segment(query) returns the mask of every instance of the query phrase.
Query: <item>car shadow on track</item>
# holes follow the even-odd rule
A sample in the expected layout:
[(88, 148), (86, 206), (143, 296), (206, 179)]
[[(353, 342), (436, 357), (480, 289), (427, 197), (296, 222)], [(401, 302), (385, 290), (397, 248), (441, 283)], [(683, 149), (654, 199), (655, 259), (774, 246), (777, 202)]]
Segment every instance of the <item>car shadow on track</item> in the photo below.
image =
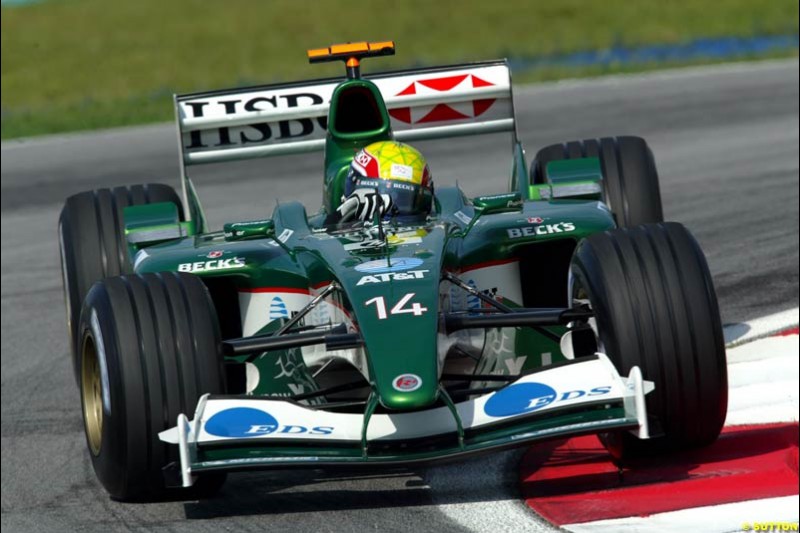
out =
[(321, 472), (273, 471), (232, 475), (222, 490), (215, 498), (184, 503), (187, 519), (207, 519), (231, 516), (303, 513), (311, 511), (324, 511), (369, 509), (389, 507), (411, 507), (432, 505), (430, 489), (414, 472), (388, 472), (374, 475), (342, 474), (327, 475)]
[(517, 450), (414, 470), (399, 469), (376, 471), (325, 472), (300, 470), (255, 472), (232, 475), (220, 493), (215, 498), (183, 503), (187, 519), (207, 519), (234, 516), (291, 514), (318, 511), (352, 511), (385, 508), (419, 507), (461, 503), (490, 502), (520, 498), (518, 464), (523, 450)]

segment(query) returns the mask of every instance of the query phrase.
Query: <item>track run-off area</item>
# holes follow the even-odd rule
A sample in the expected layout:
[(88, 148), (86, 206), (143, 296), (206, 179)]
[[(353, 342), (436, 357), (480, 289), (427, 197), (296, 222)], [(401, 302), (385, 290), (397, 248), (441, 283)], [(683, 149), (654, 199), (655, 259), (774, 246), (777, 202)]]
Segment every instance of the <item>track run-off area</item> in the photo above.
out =
[[(326, 474), (311, 471), (233, 474), (219, 496), (210, 500), (127, 505), (111, 501), (96, 480), (86, 450), (78, 395), (69, 360), (56, 231), (59, 211), (67, 195), (91, 188), (156, 181), (178, 185), (178, 153), (173, 125), (162, 125), (4, 142), (1, 149), (2, 275), (2, 527), (12, 531), (129, 531), (133, 530), (230, 531), (524, 531), (547, 530), (552, 527), (525, 504), (529, 487), (520, 481), (523, 450), (478, 457), (461, 463), (369, 475)], [(756, 341), (762, 317), (778, 315), (797, 324), (798, 274), (798, 60), (724, 65), (514, 87), (519, 133), (531, 158), (538, 148), (550, 143), (614, 135), (641, 135), (651, 144), (658, 166), (666, 219), (684, 223), (694, 233), (709, 260), (729, 341), (739, 345), (728, 350), (731, 379), (731, 423), (749, 424), (753, 415), (765, 422), (797, 421), (797, 335)], [(321, 201), (322, 154), (315, 154), (210, 166), (192, 174), (213, 228), (224, 222), (268, 217), (277, 200), (298, 200), (314, 211)], [(494, 135), (418, 144), (428, 158), (437, 186), (458, 183), (469, 196), (505, 191), (510, 164), (509, 139)], [(751, 522), (797, 520), (797, 493), (788, 500), (790, 514), (772, 516), (741, 508)], [(781, 409), (764, 390), (768, 389), (789, 402)], [(681, 523), (684, 530), (699, 526), (691, 516)], [(622, 531), (615, 522), (598, 530)], [(629, 531), (646, 528), (640, 522)]]

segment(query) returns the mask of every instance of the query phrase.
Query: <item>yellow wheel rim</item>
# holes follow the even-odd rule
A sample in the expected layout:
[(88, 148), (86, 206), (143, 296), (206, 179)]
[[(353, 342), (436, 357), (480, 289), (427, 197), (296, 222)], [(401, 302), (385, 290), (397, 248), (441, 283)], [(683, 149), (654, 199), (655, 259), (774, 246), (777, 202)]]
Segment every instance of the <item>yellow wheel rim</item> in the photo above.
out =
[(84, 340), (82, 351), (81, 370), (81, 385), (82, 401), (85, 429), (90, 450), (95, 457), (99, 454), (102, 443), (103, 415), (102, 382), (100, 368), (95, 345), (90, 336)]

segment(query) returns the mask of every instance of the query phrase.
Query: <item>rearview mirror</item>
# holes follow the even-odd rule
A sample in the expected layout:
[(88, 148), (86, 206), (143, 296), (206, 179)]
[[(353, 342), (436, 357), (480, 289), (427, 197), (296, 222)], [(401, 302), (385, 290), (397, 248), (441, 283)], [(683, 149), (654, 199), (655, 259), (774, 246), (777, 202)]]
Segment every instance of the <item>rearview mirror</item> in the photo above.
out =
[(273, 219), (266, 219), (262, 220), (228, 223), (224, 224), (223, 228), (225, 240), (230, 241), (244, 240), (257, 238), (274, 237), (275, 233), (275, 225)]
[(477, 197), (472, 200), (474, 206), (481, 214), (485, 214), (512, 211), (518, 211), (522, 209), (523, 205), (522, 195), (518, 192)]

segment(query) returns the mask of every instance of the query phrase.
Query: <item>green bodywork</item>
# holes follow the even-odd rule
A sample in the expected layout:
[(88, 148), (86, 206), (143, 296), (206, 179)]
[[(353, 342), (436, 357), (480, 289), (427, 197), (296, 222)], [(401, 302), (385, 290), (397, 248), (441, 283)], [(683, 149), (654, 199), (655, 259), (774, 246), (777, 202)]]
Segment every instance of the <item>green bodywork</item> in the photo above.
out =
[[(354, 251), (344, 247), (371, 236), (359, 230), (338, 235), (311, 224), (302, 205), (295, 202), (279, 204), (272, 215), (275, 237), (288, 229), (293, 233), (280, 245), (274, 236), (232, 241), (222, 232), (195, 235), (145, 247), (146, 257), (137, 262), (136, 272), (176, 271), (183, 265), (204, 262), (211, 252), (222, 252), (222, 258), (234, 257), (243, 261), (244, 266), (197, 272), (200, 277), (226, 277), (241, 291), (274, 287), (304, 290), (337, 281), (343, 290), (345, 308), (353, 317), (366, 343), (371, 380), (385, 406), (398, 409), (419, 407), (431, 404), (436, 399), (438, 382), (437, 349), (440, 272), (445, 270), (457, 273), (477, 265), (515, 259), (522, 250), (555, 240), (568, 239), (577, 241), (593, 233), (615, 227), (611, 213), (596, 201), (564, 200), (522, 202), (518, 209), (485, 215), (471, 205), (458, 188), (442, 188), (437, 193), (437, 204), (441, 211), (427, 221), (414, 226), (404, 224), (401, 229), (388, 223), (385, 228), (388, 235), (413, 228), (425, 233), (417, 244), (397, 243)], [(429, 271), (421, 278), (357, 285), (366, 274), (354, 269), (366, 261), (385, 260), (391, 265), (392, 257), (417, 258), (423, 262), (414, 269)], [(556, 343), (527, 328), (515, 328), (515, 357), (526, 356), (525, 368), (541, 365), (541, 353), (551, 353), (555, 362), (561, 357)], [(428, 310), (417, 317), (411, 313), (389, 315), (387, 319), (378, 319), (375, 305), (365, 305), (371, 299), (382, 296), (390, 306), (409, 293), (414, 293), (413, 301)], [(402, 373), (412, 373), (422, 377), (423, 387), (411, 393), (399, 393), (391, 387), (391, 380)], [(508, 232), (549, 226), (564, 230), (574, 226), (574, 230), (510, 238)], [(481, 372), (509, 370), (501, 359), (484, 359), (480, 364)], [(272, 366), (271, 357), (261, 357), (256, 363)], [(505, 300), (507, 304), (520, 306), (525, 303)], [(529, 218), (543, 220), (537, 224), (528, 223)], [(402, 349), (397, 344), (397, 338), (403, 338)]]
[[(575, 242), (591, 234), (615, 227), (612, 215), (599, 200), (600, 166), (596, 157), (549, 163), (546, 185), (529, 187), (523, 152), (517, 143), (513, 162), (511, 192), (469, 199), (457, 188), (436, 189), (436, 210), (428, 219), (412, 224), (386, 222), (387, 244), (346, 251), (354, 242), (374, 240), (374, 228), (346, 230), (324, 226), (325, 215), (337, 206), (343, 190), (343, 179), (355, 152), (370, 143), (391, 138), (389, 117), (378, 88), (368, 80), (345, 80), (333, 93), (326, 144), (323, 210), (310, 218), (301, 204), (293, 202), (279, 204), (268, 220), (226, 223), (224, 232), (196, 233), (193, 223), (180, 223), (166, 203), (132, 207), (125, 209), (125, 223), (138, 273), (180, 270), (180, 265), (204, 263), (210, 255), (218, 254), (230, 267), (194, 272), (204, 278), (227, 277), (239, 291), (276, 287), (303, 290), (337, 281), (344, 292), (343, 304), (354, 320), (367, 346), (369, 377), (384, 407), (395, 409), (412, 409), (432, 404), (438, 397), (437, 339), (440, 299), (440, 271), (459, 273), (479, 265), (512, 260), (540, 244), (565, 239)], [(352, 87), (369, 90), (381, 105), (383, 123), (372, 131), (352, 133), (336, 131), (337, 98)], [(546, 353), (554, 363), (562, 357), (557, 343), (529, 328), (513, 328), (514, 353), (504, 357), (525, 357), (523, 369), (540, 366)], [(393, 257), (417, 258), (423, 262), (414, 269), (427, 272), (419, 278), (358, 285), (365, 274), (354, 268), (367, 261), (386, 260), (389, 266)], [(426, 312), (392, 314), (379, 320), (372, 299), (382, 297), (390, 308), (409, 292), (414, 294), (410, 303), (419, 304)], [(390, 385), (393, 378), (406, 372), (421, 376), (423, 385), (416, 392), (398, 392)], [(514, 366), (499, 355), (480, 360), (477, 373), (507, 373)], [(273, 359), (287, 354), (269, 354), (256, 360), (262, 373), (275, 364)], [(422, 235), (420, 242), (407, 244), (391, 236), (413, 231)], [(261, 391), (266, 394), (286, 389), (262, 384)], [(198, 202), (192, 202), (198, 214), (193, 220), (204, 220)], [(557, 193), (561, 189), (575, 192), (578, 199)], [(507, 305), (522, 306), (527, 303), (504, 300)], [(155, 245), (141, 239), (150, 232)], [(587, 194), (587, 186), (596, 186), (596, 192)], [(404, 338), (401, 349), (396, 339)]]
[[(310, 216), (299, 202), (280, 203), (265, 220), (227, 223), (221, 232), (205, 232), (205, 218), (191, 186), (189, 202), (193, 222), (180, 222), (175, 211), (162, 204), (125, 208), (125, 225), (136, 273), (188, 270), (205, 279), (224, 278), (238, 294), (273, 288), (303, 292), (335, 282), (339, 287), (337, 303), (348, 314), (364, 341), (366, 366), (364, 373), (372, 390), (367, 415), (379, 405), (384, 409), (402, 411), (429, 407), (439, 400), (452, 403), (440, 386), (440, 312), (451, 286), (439, 276), (447, 270), (469, 281), (469, 272), (482, 265), (500, 264), (518, 259), (526, 297), (536, 298), (537, 286), (557, 286), (567, 300), (567, 271), (557, 279), (536, 279), (522, 268), (531, 261), (548, 262), (552, 243), (561, 242), (567, 255), (582, 238), (616, 227), (612, 214), (601, 200), (601, 170), (596, 157), (548, 164), (545, 184), (531, 186), (521, 144), (514, 143), (509, 190), (497, 195), (469, 199), (456, 187), (436, 188), (434, 212), (425, 220), (383, 223), (386, 240), (377, 239), (375, 225), (347, 228), (325, 225), (326, 216), (336, 208), (343, 193), (343, 180), (355, 152), (372, 142), (392, 138), (389, 117), (378, 88), (368, 80), (356, 79), (343, 81), (334, 93), (331, 103), (325, 153), (322, 211)], [(563, 328), (553, 326), (548, 336), (526, 327), (487, 330), (485, 346), (474, 371), (478, 374), (513, 374), (563, 360), (557, 339)], [(630, 426), (632, 421), (624, 419), (621, 405), (607, 410), (521, 423), (513, 427), (467, 438), (461, 431), (456, 444), (414, 454), (385, 455), (379, 460), (428, 458), (511, 443), (521, 431), (533, 439), (538, 435), (557, 435), (561, 426), (574, 434), (581, 425), (605, 419), (608, 428)], [(354, 87), (371, 92), (379, 103), (383, 123), (372, 131), (337, 132), (337, 98)], [(226, 459), (307, 455), (307, 449), (253, 447), (205, 450), (193, 469), (215, 468)], [(273, 376), (276, 365), (290, 362), (300, 370), (290, 379), (302, 382), (306, 392), (316, 386), (297, 349), (266, 352), (252, 362), (261, 376)], [(419, 275), (363, 281), (370, 274), (355, 269), (366, 262), (381, 261), (390, 267), (397, 258), (413, 259)], [(256, 396), (288, 396), (295, 388), (285, 379), (261, 379), (252, 394)], [(315, 451), (318, 461), (327, 454), (343, 460), (364, 460), (364, 449), (333, 448)], [(393, 380), (404, 373), (419, 376), (422, 385), (416, 390), (402, 392), (393, 388)], [(494, 295), (509, 307), (531, 306), (529, 301), (515, 301), (499, 293)], [(273, 332), (282, 322), (274, 319), (257, 334)], [(229, 362), (243, 362), (246, 357), (230, 357)], [(402, 312), (390, 312), (396, 305)]]

